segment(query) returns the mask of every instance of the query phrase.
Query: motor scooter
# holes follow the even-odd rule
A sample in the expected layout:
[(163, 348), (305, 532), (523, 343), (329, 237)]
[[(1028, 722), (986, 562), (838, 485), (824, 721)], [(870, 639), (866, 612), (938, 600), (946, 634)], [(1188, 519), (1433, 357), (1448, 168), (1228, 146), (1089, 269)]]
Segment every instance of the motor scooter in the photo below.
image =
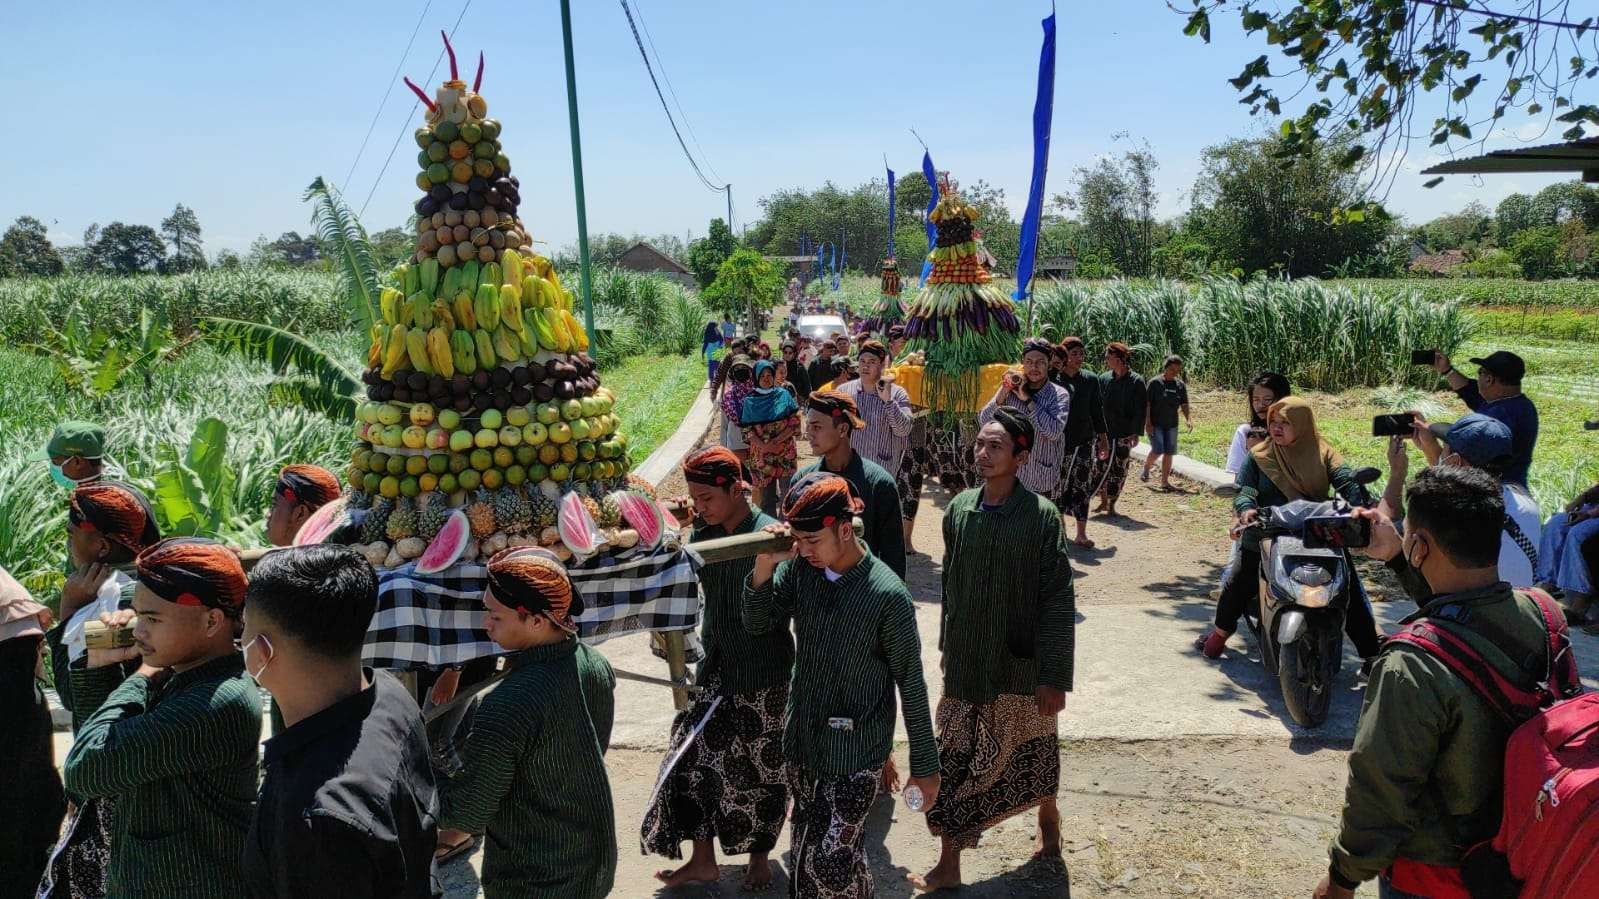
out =
[[(1350, 601), (1365, 602), (1348, 548), (1306, 546), (1305, 523), (1311, 519), (1348, 515), (1353, 508), (1343, 499), (1321, 502), (1298, 500), (1271, 508), (1257, 525), (1262, 530), (1261, 569), (1258, 575), (1258, 605), (1244, 615), (1255, 638), (1266, 670), (1278, 677), (1285, 704), (1293, 721), (1310, 728), (1318, 727), (1327, 719), (1334, 682), (1341, 667), (1345, 615)], [(1376, 467), (1356, 470), (1355, 479), (1364, 488), (1382, 475)], [(1367, 493), (1362, 506), (1373, 504)]]

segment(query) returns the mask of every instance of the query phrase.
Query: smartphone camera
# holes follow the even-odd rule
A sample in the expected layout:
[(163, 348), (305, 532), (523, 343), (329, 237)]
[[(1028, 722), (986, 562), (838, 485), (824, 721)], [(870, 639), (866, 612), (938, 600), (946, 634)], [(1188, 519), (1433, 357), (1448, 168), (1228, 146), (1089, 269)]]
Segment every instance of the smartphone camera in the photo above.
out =
[(1350, 516), (1311, 517), (1305, 521), (1303, 543), (1307, 548), (1330, 549), (1342, 549), (1361, 548), (1369, 545), (1371, 536), (1371, 523), (1369, 519)]
[(1373, 418), (1372, 432), (1374, 437), (1407, 436), (1413, 433), (1413, 428), (1415, 417), (1413, 413), (1405, 413), (1378, 415)]
[(1412, 351), (1411, 356), (1411, 364), (1415, 366), (1430, 366), (1434, 364), (1437, 357), (1437, 350), (1428, 349)]

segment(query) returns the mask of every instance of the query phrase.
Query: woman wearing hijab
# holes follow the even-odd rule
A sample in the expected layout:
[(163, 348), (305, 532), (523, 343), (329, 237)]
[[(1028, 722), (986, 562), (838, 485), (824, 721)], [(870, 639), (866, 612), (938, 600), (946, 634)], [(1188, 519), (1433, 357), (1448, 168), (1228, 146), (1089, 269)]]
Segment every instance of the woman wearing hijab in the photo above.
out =
[(721, 444), (735, 452), (743, 462), (749, 458), (749, 449), (743, 435), (741, 418), (743, 402), (753, 391), (752, 364), (748, 356), (741, 354), (728, 361), (727, 386), (721, 397), (723, 420), (721, 431)]
[(751, 485), (755, 489), (760, 507), (769, 514), (774, 514), (778, 495), (785, 494), (787, 485), (797, 466), (797, 436), (800, 424), (799, 407), (792, 394), (777, 384), (776, 367), (771, 361), (762, 359), (753, 366), (755, 388), (742, 401), (739, 419), (743, 436), (749, 447), (747, 462)]
[[(1352, 470), (1318, 432), (1312, 407), (1302, 397), (1290, 396), (1273, 403), (1267, 414), (1268, 439), (1254, 446), (1237, 475), (1234, 508), (1240, 528), (1238, 565), (1233, 566), (1221, 591), (1212, 632), (1195, 643), (1207, 658), (1219, 658), (1236, 627), (1239, 617), (1258, 594), (1257, 581), (1260, 569), (1260, 529), (1252, 527), (1265, 509), (1296, 500), (1324, 501), (1334, 492), (1352, 504), (1366, 501), (1365, 489), (1354, 479)], [(1357, 601), (1347, 604), (1346, 630), (1363, 660), (1373, 658), (1381, 645), (1370, 609), (1357, 589)]]

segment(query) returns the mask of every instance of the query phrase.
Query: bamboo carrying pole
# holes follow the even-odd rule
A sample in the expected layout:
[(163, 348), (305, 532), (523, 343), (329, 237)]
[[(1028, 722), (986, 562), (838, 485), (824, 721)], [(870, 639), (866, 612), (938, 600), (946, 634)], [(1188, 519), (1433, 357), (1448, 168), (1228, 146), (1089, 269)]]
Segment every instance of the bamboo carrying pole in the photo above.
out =
[[(759, 532), (688, 543), (684, 547), (693, 551), (707, 564), (789, 550), (793, 543), (792, 535)], [(690, 692), (700, 689), (689, 684), (683, 631), (661, 631), (651, 636), (660, 641), (667, 661), (669, 678), (665, 680), (623, 671), (616, 671), (617, 678), (671, 687), (675, 709), (680, 711), (688, 707)], [(85, 624), (85, 643), (93, 648), (117, 648), (132, 646), (132, 624), (112, 633), (96, 620)], [(429, 709), (425, 717), (430, 720), (489, 688), (508, 672), (500, 672), (446, 703)], [(249, 572), (262, 557), (278, 548), (239, 550), (241, 565)], [(864, 526), (860, 518), (852, 521), (857, 531)], [(119, 570), (132, 575), (131, 566), (119, 566)]]

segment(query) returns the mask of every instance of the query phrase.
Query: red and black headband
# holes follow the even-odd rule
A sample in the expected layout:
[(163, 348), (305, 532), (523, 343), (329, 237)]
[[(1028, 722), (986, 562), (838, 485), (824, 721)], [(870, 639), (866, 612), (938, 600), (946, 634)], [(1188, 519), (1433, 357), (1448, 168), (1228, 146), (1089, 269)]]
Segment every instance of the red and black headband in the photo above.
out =
[(555, 626), (574, 634), (577, 629), (575, 618), (584, 612), (584, 603), (574, 590), (564, 567), (559, 562), (536, 553), (512, 551), (492, 559), (488, 566), (488, 590), (499, 603), (520, 613), (545, 615)]
[(997, 407), (994, 412), (993, 420), (1001, 426), (1012, 439), (1016, 452), (1028, 451), (1033, 448), (1036, 436), (1034, 425), (1030, 419), (1017, 413), (1008, 407)]
[(335, 499), (341, 494), (342, 490), (339, 480), (332, 472), (320, 466), (305, 464), (293, 464), (281, 469), (274, 495), (286, 498), (292, 502), (318, 508)]
[(136, 554), (161, 538), (149, 501), (136, 488), (120, 483), (103, 481), (75, 488), (70, 497), (69, 522), (72, 527), (96, 532), (113, 542)]
[(863, 505), (850, 482), (843, 477), (818, 470), (803, 477), (792, 486), (784, 500), (782, 513), (793, 530), (807, 532), (815, 532), (837, 524), (851, 522), (855, 513), (862, 511)]
[(809, 410), (820, 412), (827, 415), (836, 421), (843, 419), (856, 429), (864, 428), (866, 424), (860, 419), (858, 408), (853, 398), (846, 394), (835, 389), (811, 392), (809, 399)]
[(235, 551), (215, 541), (192, 537), (173, 537), (161, 541), (140, 553), (135, 563), (138, 582), (160, 598), (180, 605), (220, 609), (230, 617), (237, 617), (242, 609), (248, 581)]
[(685, 480), (691, 483), (726, 488), (731, 488), (743, 480), (743, 466), (732, 450), (722, 446), (713, 446), (701, 450), (689, 456), (684, 462), (683, 468)]

